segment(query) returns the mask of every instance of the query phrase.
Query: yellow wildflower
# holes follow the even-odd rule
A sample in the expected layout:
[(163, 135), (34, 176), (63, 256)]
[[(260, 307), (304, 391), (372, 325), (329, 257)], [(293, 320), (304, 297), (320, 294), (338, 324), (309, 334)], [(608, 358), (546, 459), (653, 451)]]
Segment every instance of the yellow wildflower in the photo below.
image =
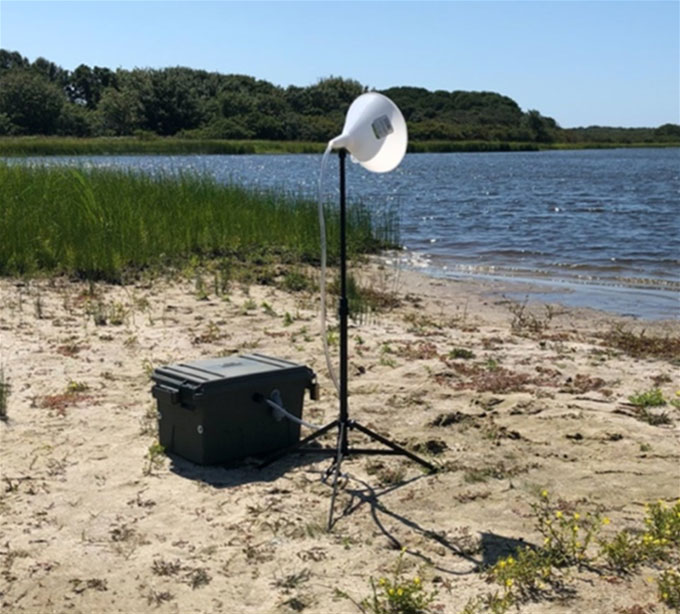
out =
[[(543, 498), (547, 498), (548, 496), (548, 491), (544, 489), (544, 490), (541, 491), (541, 495)], [(680, 391), (679, 392), (680, 394)]]
[(510, 588), (514, 584), (514, 580), (510, 578), (507, 578), (505, 582), (506, 587)]
[(555, 514), (556, 518), (561, 519), (563, 517), (563, 513), (559, 510), (555, 512)]
[(607, 516), (603, 517), (602, 522), (603, 525), (607, 525), (610, 524), (610, 520)]
[(576, 520), (578, 520), (580, 518), (580, 514), (575, 512), (573, 515), (573, 519)]

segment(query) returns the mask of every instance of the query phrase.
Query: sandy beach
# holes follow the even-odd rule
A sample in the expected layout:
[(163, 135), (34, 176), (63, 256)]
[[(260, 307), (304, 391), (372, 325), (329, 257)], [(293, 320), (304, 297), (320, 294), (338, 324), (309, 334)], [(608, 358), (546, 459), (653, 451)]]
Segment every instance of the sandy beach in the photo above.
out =
[[(350, 325), (350, 411), (353, 418), (435, 463), (441, 470), (430, 476), (402, 456), (355, 456), (345, 460), (333, 531), (325, 531), (332, 487), (321, 479), (330, 460), (292, 454), (261, 470), (251, 458), (233, 467), (206, 467), (152, 452), (158, 429), (150, 376), (155, 368), (180, 361), (255, 352), (301, 363), (316, 371), (321, 391), (320, 401), (305, 400), (303, 418), (322, 425), (336, 418), (338, 403), (325, 366), (318, 325), (319, 300), (315, 292), (288, 292), (275, 286), (232, 284), (228, 291), (217, 295), (208, 283), (199, 293), (194, 279), (154, 280), (123, 286), (56, 280), (0, 280), (0, 367), (10, 386), (6, 421), (0, 423), (0, 602), (3, 612), (129, 612), (352, 613), (371, 592), (371, 582), (390, 575), (402, 555), (404, 579), (418, 578), (425, 590), (437, 592), (432, 611), (459, 614), (470, 600), (494, 590), (479, 570), (523, 544), (542, 544), (531, 508), (545, 491), (565, 508), (604, 514), (612, 521), (601, 529), (603, 536), (642, 524), (645, 504), (660, 500), (672, 506), (680, 494), (680, 411), (672, 403), (649, 410), (667, 418), (656, 425), (642, 420), (629, 401), (631, 395), (658, 388), (670, 402), (680, 390), (678, 366), (667, 359), (631, 356), (606, 341), (616, 328), (638, 334), (679, 337), (680, 323), (636, 321), (592, 310), (519, 303), (505, 298), (501, 283), (436, 280), (413, 273), (373, 267), (364, 271), (364, 282), (398, 299), (394, 307)], [(630, 576), (572, 568), (564, 595), (520, 604), (522, 613), (660, 613), (669, 611), (657, 598), (658, 568), (644, 566)], [(349, 441), (365, 447), (363, 437), (353, 430)]]

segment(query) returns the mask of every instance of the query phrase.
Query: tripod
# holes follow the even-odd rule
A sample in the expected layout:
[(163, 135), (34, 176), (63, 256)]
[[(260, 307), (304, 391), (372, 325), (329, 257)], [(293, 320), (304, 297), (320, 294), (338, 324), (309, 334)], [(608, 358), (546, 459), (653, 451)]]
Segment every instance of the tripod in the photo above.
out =
[[(328, 531), (332, 529), (334, 511), (342, 462), (344, 458), (354, 454), (377, 455), (403, 455), (433, 472), (437, 472), (436, 467), (432, 464), (356, 421), (349, 418), (348, 405), (348, 322), (349, 310), (347, 290), (346, 207), (346, 189), (345, 172), (347, 149), (339, 149), (340, 197), (340, 288), (339, 311), (340, 330), (339, 393), (340, 408), (339, 417), (293, 445), (277, 452), (265, 459), (260, 466), (265, 466), (291, 452), (331, 454), (335, 455), (332, 465), (325, 472), (326, 478), (333, 474), (333, 491), (331, 499), (328, 522)], [(355, 448), (349, 446), (348, 432), (355, 429), (383, 445), (387, 449)], [(338, 431), (337, 444), (336, 448), (309, 448), (304, 446), (337, 427)]]

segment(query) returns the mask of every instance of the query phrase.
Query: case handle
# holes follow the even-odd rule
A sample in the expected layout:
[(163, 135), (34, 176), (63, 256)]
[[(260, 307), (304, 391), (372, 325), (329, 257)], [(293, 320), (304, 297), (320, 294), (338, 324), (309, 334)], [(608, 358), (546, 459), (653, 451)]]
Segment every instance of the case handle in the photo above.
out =
[(152, 393), (153, 397), (160, 401), (168, 401), (172, 404), (178, 404), (179, 400), (179, 390), (175, 388), (160, 384), (156, 385), (152, 388)]

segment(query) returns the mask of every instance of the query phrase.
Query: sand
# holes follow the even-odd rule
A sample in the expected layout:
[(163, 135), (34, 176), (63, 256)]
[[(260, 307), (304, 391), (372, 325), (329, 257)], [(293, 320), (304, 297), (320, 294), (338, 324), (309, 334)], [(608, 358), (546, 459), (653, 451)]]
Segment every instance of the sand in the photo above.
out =
[[(664, 360), (633, 358), (606, 346), (600, 335), (617, 325), (654, 334), (680, 334), (679, 322), (642, 322), (593, 311), (518, 304), (504, 298), (502, 284), (437, 280), (388, 268), (365, 273), (373, 287), (400, 297), (401, 305), (350, 326), (350, 416), (435, 462), (442, 470), (431, 476), (403, 457), (357, 456), (345, 460), (333, 531), (325, 531), (332, 488), (321, 480), (329, 460), (293, 454), (261, 470), (251, 458), (234, 467), (200, 467), (177, 457), (149, 454), (156, 437), (156, 407), (149, 377), (154, 368), (171, 363), (254, 351), (307, 365), (317, 373), (322, 392), (320, 401), (305, 400), (304, 418), (322, 425), (336, 417), (338, 404), (326, 371), (318, 330), (318, 299), (314, 293), (289, 293), (272, 286), (233, 286), (219, 297), (209, 286), (199, 293), (193, 280), (158, 280), (118, 287), (65, 280), (0, 281), (0, 366), (11, 387), (5, 422), (0, 422), (0, 602), (3, 612), (315, 612), (332, 613), (359, 612), (355, 603), (372, 594), (370, 581), (391, 574), (403, 548), (403, 578), (420, 577), (426, 590), (438, 590), (435, 611), (458, 614), (470, 599), (493, 590), (479, 570), (522, 543), (541, 544), (531, 509), (544, 488), (567, 508), (606, 513), (611, 519), (603, 534), (641, 525), (646, 501), (674, 502), (680, 493), (680, 412), (670, 404), (663, 408), (673, 424), (653, 426), (636, 418), (628, 396), (658, 386), (670, 400), (680, 388), (677, 367)], [(520, 612), (652, 612), (666, 611), (656, 597), (655, 569), (645, 568), (630, 576), (572, 570), (565, 598), (520, 605)], [(353, 430), (349, 442), (365, 447), (362, 437)]]

